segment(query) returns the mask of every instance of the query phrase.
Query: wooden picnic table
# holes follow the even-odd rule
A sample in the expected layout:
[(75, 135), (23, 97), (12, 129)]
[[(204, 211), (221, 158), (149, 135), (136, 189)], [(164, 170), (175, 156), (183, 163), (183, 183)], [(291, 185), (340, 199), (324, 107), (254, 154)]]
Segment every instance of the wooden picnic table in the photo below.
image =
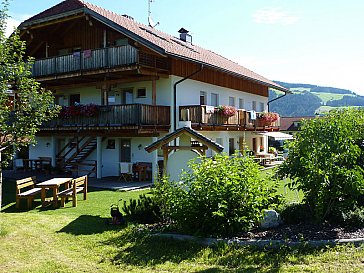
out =
[(43, 170), (45, 166), (46, 167), (49, 168), (51, 164), (51, 159), (37, 158), (39, 159), (23, 159), (24, 163), (24, 166), (25, 170), (26, 170), (30, 169), (31, 171), (35, 170), (33, 171)]
[(46, 190), (48, 189), (52, 189), (53, 193), (53, 206), (55, 209), (58, 205), (58, 199), (59, 187), (64, 184), (66, 189), (69, 188), (69, 185), (72, 180), (72, 178), (52, 178), (52, 179), (36, 184), (37, 187), (41, 187), (42, 188), (41, 195), (42, 204), (43, 208), (45, 206)]

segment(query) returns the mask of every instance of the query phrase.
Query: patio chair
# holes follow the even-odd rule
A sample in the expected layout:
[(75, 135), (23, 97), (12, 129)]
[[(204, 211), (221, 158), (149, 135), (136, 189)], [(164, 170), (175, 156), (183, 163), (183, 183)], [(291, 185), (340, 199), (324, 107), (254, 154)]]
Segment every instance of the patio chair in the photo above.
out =
[(132, 181), (133, 179), (133, 163), (124, 162), (120, 162), (119, 164), (120, 168), (120, 175), (119, 180), (124, 180), (125, 182)]

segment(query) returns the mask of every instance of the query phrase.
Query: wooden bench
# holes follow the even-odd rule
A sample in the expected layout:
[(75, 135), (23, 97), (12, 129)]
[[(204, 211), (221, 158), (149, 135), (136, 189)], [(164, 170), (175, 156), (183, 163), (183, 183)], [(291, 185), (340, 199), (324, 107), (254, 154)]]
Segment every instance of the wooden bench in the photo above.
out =
[[(36, 181), (36, 177), (27, 177), (29, 178), (19, 179), (21, 180), (16, 180), (16, 208), (20, 208), (20, 199), (27, 199), (27, 207), (28, 209), (32, 208), (32, 204), (34, 199), (36, 195), (41, 193), (42, 188), (37, 188), (35, 187)], [(22, 192), (22, 190), (28, 188), (28, 190)]]
[(65, 207), (65, 202), (69, 199), (67, 198), (72, 198), (73, 207), (77, 207), (77, 193), (82, 192), (83, 192), (83, 200), (86, 200), (87, 196), (87, 176), (84, 176), (73, 179), (71, 183), (71, 187), (60, 192), (59, 193), (58, 195), (61, 199), (61, 207)]

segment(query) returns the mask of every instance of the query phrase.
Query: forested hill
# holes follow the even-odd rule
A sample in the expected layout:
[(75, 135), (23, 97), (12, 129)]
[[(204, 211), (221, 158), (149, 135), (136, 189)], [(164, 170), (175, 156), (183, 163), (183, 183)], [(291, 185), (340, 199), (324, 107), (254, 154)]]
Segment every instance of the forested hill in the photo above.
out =
[[(364, 107), (364, 96), (360, 96), (350, 90), (331, 87), (324, 87), (310, 84), (290, 83), (275, 81), (277, 83), (293, 92), (293, 94), (289, 94), (282, 98), (275, 101), (270, 104), (270, 111), (277, 112), (282, 116), (310, 116), (330, 110), (337, 107), (358, 106)], [(269, 92), (269, 101), (284, 94), (283, 93), (271, 90)]]

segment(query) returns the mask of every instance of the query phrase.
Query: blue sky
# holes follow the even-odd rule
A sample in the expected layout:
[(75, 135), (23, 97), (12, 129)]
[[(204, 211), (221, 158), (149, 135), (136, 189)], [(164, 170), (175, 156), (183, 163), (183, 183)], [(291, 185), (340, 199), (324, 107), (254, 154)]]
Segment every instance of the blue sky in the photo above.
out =
[[(185, 0), (181, 1), (163, 0), (154, 0), (151, 6), (153, 20), (161, 23), (155, 28), (168, 33), (177, 36), (177, 31), (182, 27), (190, 31), (193, 37), (193, 43), (209, 49), (250, 69), (270, 79), (291, 82), (308, 83), (349, 89), (364, 96), (364, 37), (362, 30), (364, 26), (364, 1), (360, 0), (216, 0)], [(88, 0), (88, 2), (101, 6), (120, 14), (127, 14), (133, 17), (137, 21), (147, 24), (148, 10), (148, 0)], [(13, 25), (60, 2), (59, 0), (11, 0), (10, 13), (12, 17), (9, 25)]]

